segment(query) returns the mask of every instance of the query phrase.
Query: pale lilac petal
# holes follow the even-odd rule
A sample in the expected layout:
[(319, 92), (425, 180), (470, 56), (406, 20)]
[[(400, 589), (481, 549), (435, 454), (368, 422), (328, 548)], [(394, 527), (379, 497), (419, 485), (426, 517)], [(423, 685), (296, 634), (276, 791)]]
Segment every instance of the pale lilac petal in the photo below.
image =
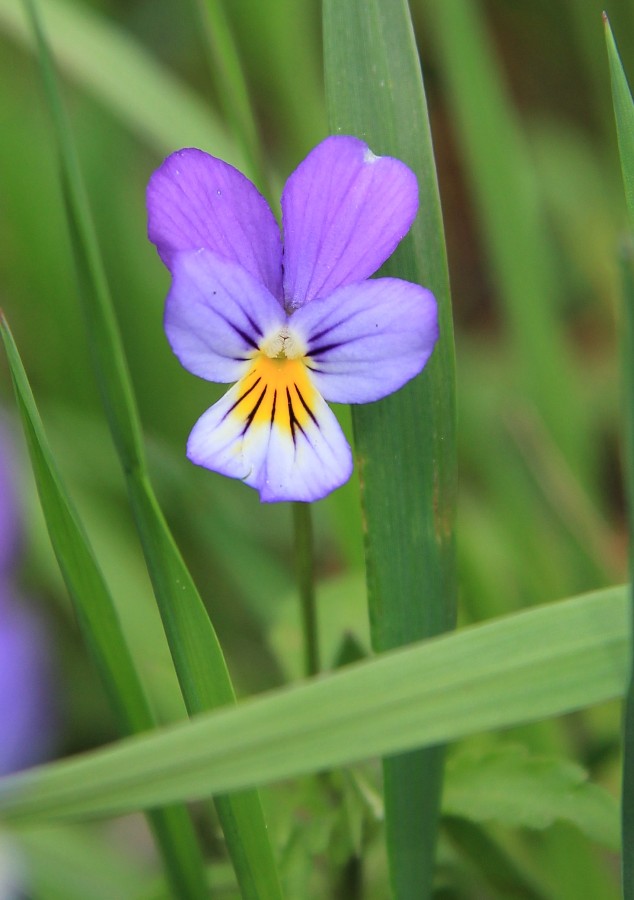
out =
[(338, 287), (365, 279), (374, 273), (391, 254), (410, 228), (418, 209), (418, 189), (415, 175), (404, 163), (391, 157), (376, 157), (363, 142), (353, 137), (333, 136), (319, 144), (288, 179), (282, 197), (284, 240), (284, 297), (287, 308), (297, 308), (316, 297), (325, 297)]
[(166, 301), (164, 325), (170, 346), (184, 367), (194, 374), (211, 381), (229, 383), (242, 377), (262, 338), (272, 330), (280, 327), (287, 320), (279, 303), (264, 286), (240, 266), (220, 259), (207, 250), (175, 254), (173, 261), (173, 281)]
[(266, 201), (248, 179), (232, 166), (198, 149), (183, 149), (169, 156), (151, 177), (147, 190), (148, 232), (150, 240), (155, 244), (164, 263), (171, 270), (175, 251), (207, 248), (222, 258), (239, 264), (281, 301), (282, 267), (281, 240), (278, 225)]
[[(274, 502), (288, 500), (309, 501), (318, 500), (348, 480), (352, 470), (351, 451), (332, 412), (316, 391), (303, 389), (303, 394), (309, 401), (310, 412), (306, 414), (295, 392), (290, 401), (284, 391), (274, 401), (270, 383), (266, 395), (260, 378), (250, 385), (245, 378), (202, 416), (193, 428), (188, 441), (187, 454), (192, 462), (233, 478), (237, 478), (257, 489), (263, 502)], [(294, 404), (293, 425), (289, 427), (289, 409)], [(240, 400), (246, 393), (248, 400), (241, 409)], [(247, 413), (259, 412), (255, 418)]]
[(420, 372), (430, 356), (438, 336), (436, 300), (429, 291), (415, 284), (390, 278), (367, 281), (341, 288), (324, 300), (315, 300), (295, 312), (290, 320), (292, 329), (307, 345), (312, 379), (317, 389), (326, 400), (344, 403), (363, 403), (377, 400), (395, 391)]

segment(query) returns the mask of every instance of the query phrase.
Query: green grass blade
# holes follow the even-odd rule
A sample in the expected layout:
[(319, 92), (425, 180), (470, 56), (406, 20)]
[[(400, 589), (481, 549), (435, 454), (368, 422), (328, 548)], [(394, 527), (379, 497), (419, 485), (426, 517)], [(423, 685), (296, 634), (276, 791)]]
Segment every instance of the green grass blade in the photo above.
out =
[(540, 204), (540, 189), (526, 140), (506, 91), (504, 77), (496, 60), (496, 54), (486, 30), (480, 3), (473, 0), (454, 0), (450, 3), (428, 3), (424, 5), (438, 52), (439, 71), (446, 88), (451, 121), (456, 132), (493, 276), (497, 284), (523, 392), (532, 399), (574, 472), (586, 487), (591, 483), (592, 461), (588, 456), (595, 444), (587, 431), (587, 416), (578, 388), (578, 382), (559, 316), (560, 287), (556, 261), (546, 219)]
[[(240, 164), (236, 146), (224, 127), (200, 97), (157, 62), (131, 35), (124, 33), (86, 5), (66, 2), (62, 0), (47, 0), (42, 11), (42, 20), (56, 56), (63, 71), (84, 90), (88, 91), (111, 110), (130, 130), (161, 155), (171, 152), (175, 146), (194, 146), (212, 149), (215, 154)], [(36, 44), (18, 3), (13, 0), (0, 0), (0, 30), (25, 47), (36, 50)]]
[[(155, 724), (122, 632), (112, 601), (87, 539), (58, 474), (49, 449), (24, 369), (10, 331), (4, 319), (0, 317), (0, 331), (7, 355), (43, 510), (53, 547), (73, 604), (82, 633), (124, 731), (133, 733), (152, 729)], [(192, 824), (184, 807), (152, 812), (150, 818), (176, 896), (195, 898), (202, 896), (205, 882), (204, 867)]]
[(607, 17), (604, 17), (604, 22), (612, 89), (612, 94), (617, 130), (617, 134), (626, 199), (631, 228), (634, 228), (634, 105), (629, 87)]
[[(365, 519), (369, 601), (373, 645), (378, 652), (441, 632), (453, 624), (456, 591), (453, 528), (456, 483), (453, 331), (443, 229), (424, 89), (407, 4), (390, 0), (324, 0), (324, 54), (328, 109), (332, 131), (363, 136), (375, 153), (393, 155), (405, 161), (418, 175), (421, 210), (413, 229), (381, 272), (420, 283), (432, 289), (440, 305), (440, 339), (429, 365), (420, 377), (393, 396), (375, 404), (352, 408), (356, 449)], [(387, 836), (393, 887), (398, 898), (423, 898), (431, 891), (442, 768), (442, 750), (435, 748), (384, 761)], [(421, 585), (425, 585), (426, 602), (421, 602)]]
[(385, 755), (454, 740), (472, 734), (542, 719), (623, 695), (627, 679), (629, 618), (627, 587), (617, 587), (547, 605), (393, 651), (324, 676), (180, 723), (153, 735), (128, 739), (114, 746), (0, 781), (0, 815), (8, 820), (39, 821), (58, 818), (108, 814), (260, 784), (343, 765), (375, 755)]
[[(63, 188), (78, 278), (80, 299), (86, 323), (92, 360), (103, 404), (126, 479), (131, 505), (184, 700), (190, 715), (235, 701), (235, 696), (223, 655), (214, 630), (194, 583), (172, 538), (147, 476), (139, 419), (102, 261), (69, 125), (64, 113), (49, 52), (33, 4), (27, 3), (38, 45), (45, 86), (60, 152)], [(274, 898), (280, 896), (279, 880), (259, 798), (254, 790), (239, 796), (216, 798), (216, 805), (232, 860), (244, 895), (248, 897)]]
[[(634, 335), (634, 263), (631, 242), (626, 249), (627, 256), (622, 265), (624, 290), (623, 366), (625, 407), (624, 413), (625, 429), (625, 465), (628, 499), (630, 538), (630, 574), (634, 573)], [(607, 17), (604, 20), (620, 157), (631, 232), (634, 227), (634, 104)], [(622, 801), (622, 867), (623, 893), (625, 900), (634, 899), (634, 671), (631, 667), (624, 715)], [(632, 606), (631, 615), (634, 622), (634, 596), (630, 601)]]

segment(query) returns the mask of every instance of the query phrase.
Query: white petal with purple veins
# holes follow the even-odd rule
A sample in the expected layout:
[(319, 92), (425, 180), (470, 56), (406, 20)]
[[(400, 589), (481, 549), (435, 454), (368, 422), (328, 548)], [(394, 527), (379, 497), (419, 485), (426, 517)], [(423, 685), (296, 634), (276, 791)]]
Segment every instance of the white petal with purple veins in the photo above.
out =
[(302, 361), (271, 359), (262, 355), (255, 359), (250, 370), (241, 381), (199, 419), (189, 437), (187, 455), (195, 463), (231, 477), (241, 479), (259, 491), (263, 502), (318, 500), (348, 480), (352, 470), (351, 451), (333, 413), (316, 390)]

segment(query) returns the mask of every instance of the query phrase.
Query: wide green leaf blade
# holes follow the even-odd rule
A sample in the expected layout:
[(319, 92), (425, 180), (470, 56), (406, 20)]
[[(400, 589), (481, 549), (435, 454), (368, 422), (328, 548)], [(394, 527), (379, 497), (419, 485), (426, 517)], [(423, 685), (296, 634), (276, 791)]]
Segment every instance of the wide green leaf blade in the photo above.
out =
[[(87, 539), (58, 473), (48, 446), (26, 375), (10, 331), (4, 318), (0, 317), (0, 332), (6, 351), (38, 489), (52, 545), (71, 598), (80, 628), (114, 709), (125, 732), (132, 733), (153, 729), (155, 723), (126, 643), (110, 596)], [(150, 817), (176, 896), (197, 898), (204, 884), (204, 869), (193, 826), (184, 807), (167, 810), (155, 810)]]
[[(355, 134), (367, 141), (374, 153), (396, 156), (406, 162), (418, 176), (421, 210), (412, 230), (380, 273), (420, 283), (432, 289), (439, 303), (440, 340), (424, 373), (399, 392), (378, 403), (352, 407), (357, 463), (359, 468), (364, 512), (369, 601), (373, 646), (378, 652), (441, 632), (453, 624), (456, 591), (453, 528), (456, 483), (454, 346), (445, 244), (425, 95), (407, 4), (401, 0), (324, 0), (324, 59), (328, 109), (331, 131)], [(398, 898), (424, 898), (431, 891), (442, 768), (442, 749), (434, 748), (385, 761), (384, 772), (387, 836), (393, 887)], [(425, 585), (425, 602), (421, 598), (421, 586)]]
[[(628, 511), (630, 534), (629, 557), (631, 577), (634, 572), (634, 431), (634, 271), (634, 252), (632, 248), (632, 232), (634, 228), (634, 104), (613, 36), (606, 15), (604, 21), (619, 149), (630, 227), (629, 241), (625, 249), (622, 265), (624, 293), (624, 321), (622, 351), (625, 404), (624, 416), (625, 428), (625, 466), (628, 501)], [(634, 675), (630, 654), (630, 678), (625, 705), (622, 800), (622, 872), (624, 897), (628, 900), (634, 899)], [(634, 622), (634, 597), (631, 597), (631, 616)]]
[(618, 587), (551, 604), (445, 635), (347, 667), (332, 674), (179, 723), (150, 736), (125, 740), (114, 746), (0, 781), (0, 815), (10, 820), (32, 821), (109, 814), (242, 788), (343, 765), (375, 755), (391, 754), (454, 740), (472, 734), (534, 721), (623, 695), (627, 676), (629, 628), (627, 588)]
[[(141, 437), (141, 427), (104, 268), (70, 128), (60, 99), (52, 62), (33, 2), (26, 1), (37, 41), (39, 57), (60, 155), (62, 183), (78, 279), (79, 295), (85, 320), (93, 366), (109, 425), (125, 476), (131, 505), (184, 700), (190, 714), (235, 702), (235, 696), (222, 651), (206, 610), (159, 507), (148, 477)], [(215, 800), (228, 847), (244, 896), (268, 899), (280, 896), (279, 880), (258, 794), (254, 790), (231, 797), (220, 797)]]

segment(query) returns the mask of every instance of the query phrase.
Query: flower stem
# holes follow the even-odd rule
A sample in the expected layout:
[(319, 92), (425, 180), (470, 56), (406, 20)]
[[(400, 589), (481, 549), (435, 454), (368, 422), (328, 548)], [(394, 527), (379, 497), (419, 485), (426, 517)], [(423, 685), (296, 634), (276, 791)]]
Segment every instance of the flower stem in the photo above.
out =
[(320, 669), (317, 617), (314, 576), (313, 541), (311, 510), (309, 503), (293, 502), (293, 512), (296, 568), (300, 598), (304, 647), (305, 673), (307, 677), (315, 676)]

